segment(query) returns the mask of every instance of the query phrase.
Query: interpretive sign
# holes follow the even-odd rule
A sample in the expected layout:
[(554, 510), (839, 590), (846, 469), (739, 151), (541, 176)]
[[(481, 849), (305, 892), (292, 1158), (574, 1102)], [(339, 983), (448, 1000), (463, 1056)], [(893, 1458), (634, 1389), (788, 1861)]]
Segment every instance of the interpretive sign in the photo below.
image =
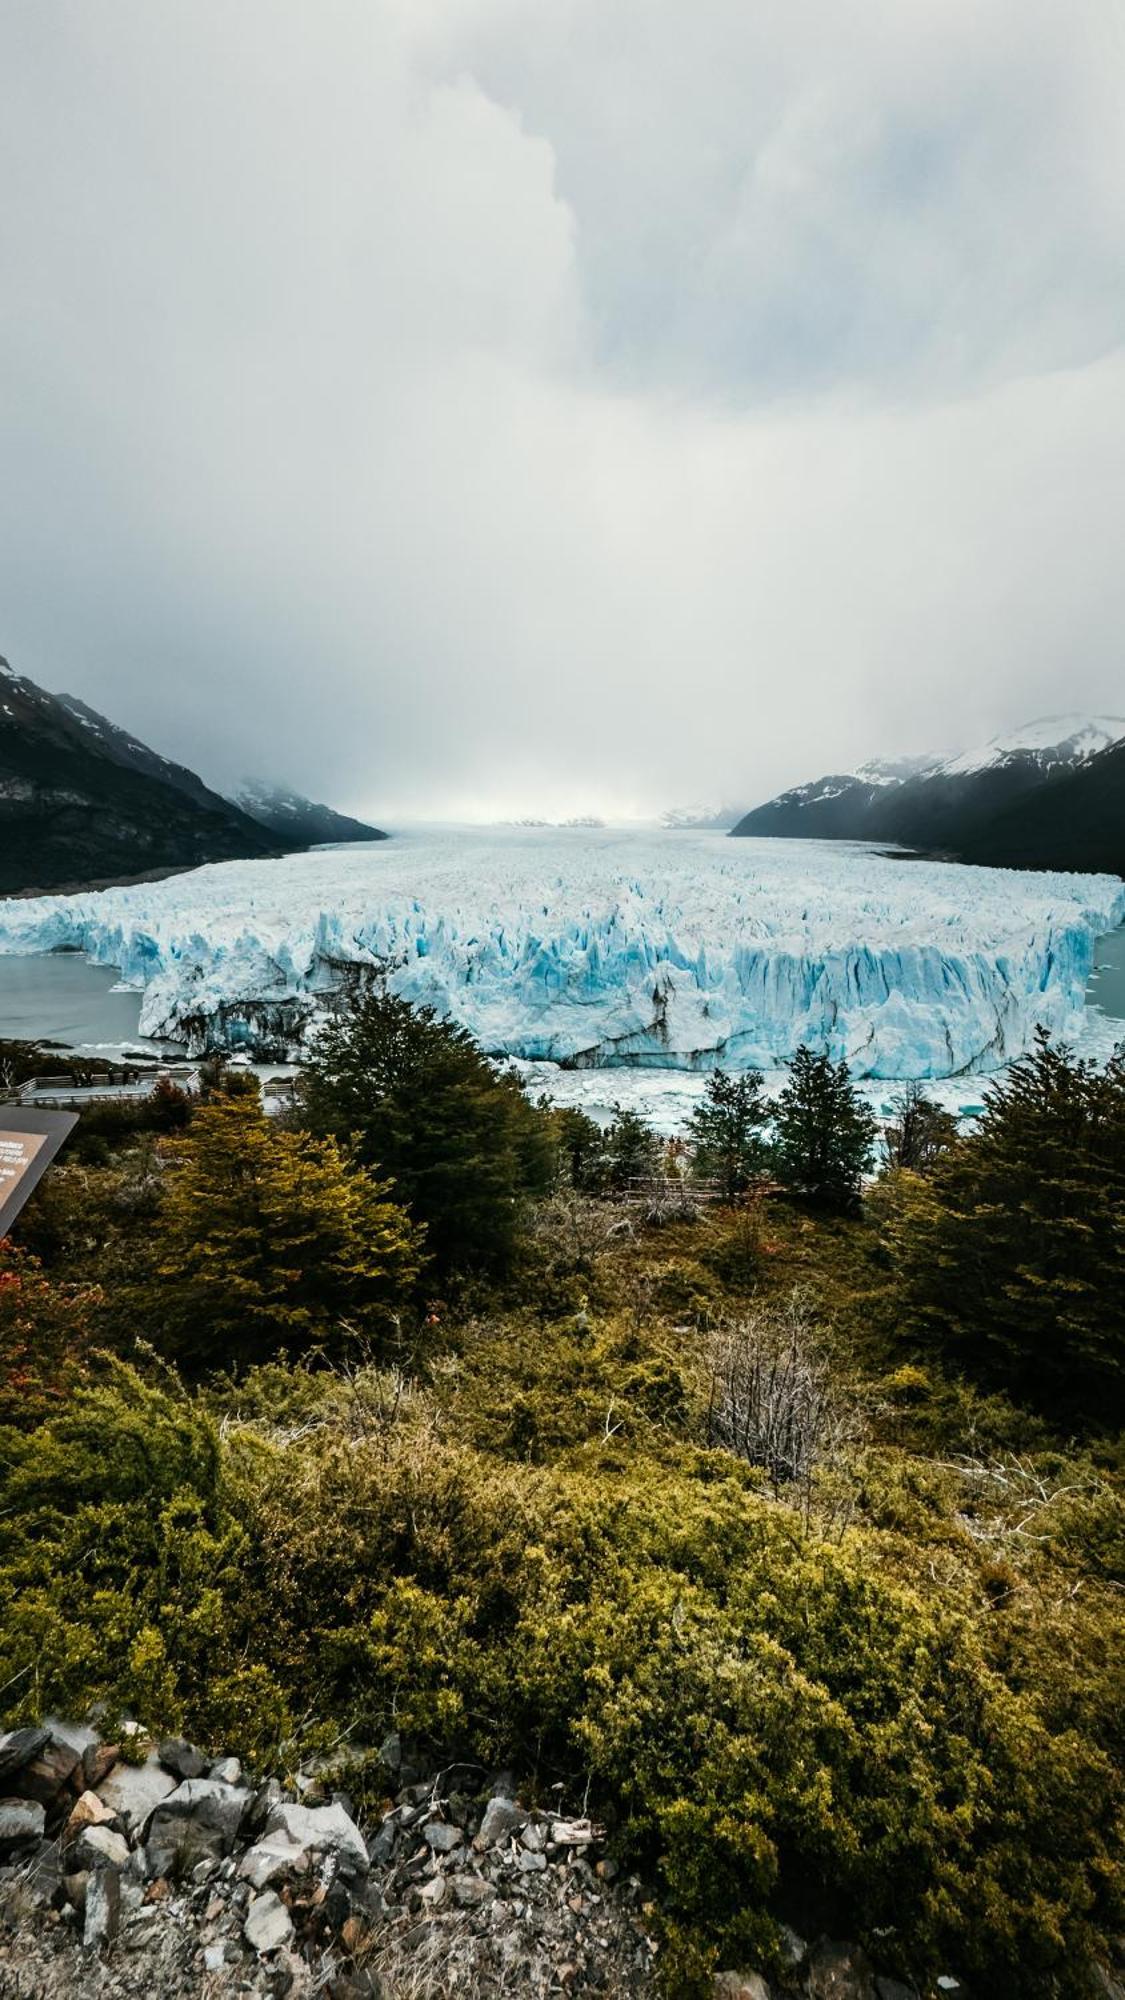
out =
[(0, 1239), (5, 1236), (39, 1181), (78, 1121), (78, 1113), (18, 1108), (0, 1108)]

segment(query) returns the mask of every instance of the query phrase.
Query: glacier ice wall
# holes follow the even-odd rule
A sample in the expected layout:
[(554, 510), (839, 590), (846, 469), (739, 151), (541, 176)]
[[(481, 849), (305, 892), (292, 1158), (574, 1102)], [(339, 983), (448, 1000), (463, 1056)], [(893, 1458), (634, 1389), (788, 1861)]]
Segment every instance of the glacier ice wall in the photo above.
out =
[(324, 849), (282, 860), (217, 864), (155, 883), (68, 896), (0, 902), (0, 953), (79, 949), (143, 990), (141, 1033), (185, 1040), (194, 1051), (242, 1045), (276, 1057), (302, 1039), (349, 968), (392, 962), (395, 988), (458, 1019), (492, 1052), (582, 1067), (777, 1066), (804, 1040), (847, 1058), (858, 1076), (935, 1078), (995, 1068), (1022, 1052), (1039, 1024), (1055, 1035), (1078, 1035), (1096, 936), (1125, 920), (1125, 884), (1112, 877), (1018, 873), (888, 857), (843, 843), (739, 841), (708, 833), (470, 829), (401, 836), (385, 845)]

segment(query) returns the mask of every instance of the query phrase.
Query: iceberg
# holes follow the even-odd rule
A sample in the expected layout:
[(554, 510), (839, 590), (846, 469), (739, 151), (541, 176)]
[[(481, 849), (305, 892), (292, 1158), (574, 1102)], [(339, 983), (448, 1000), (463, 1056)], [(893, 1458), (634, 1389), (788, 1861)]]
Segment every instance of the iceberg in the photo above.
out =
[(458, 1020), (492, 1053), (575, 1070), (610, 1067), (703, 1072), (716, 1066), (777, 1068), (804, 1041), (847, 1060), (858, 1078), (933, 1079), (996, 1070), (1023, 1052), (1040, 1025), (1055, 1037), (1079, 1038), (1096, 939), (1125, 920), (1125, 884), (1113, 877), (1013, 872), (902, 858), (844, 842), (730, 840), (711, 832), (577, 828), (417, 831), (377, 845), (324, 848), (278, 860), (219, 863), (160, 881), (89, 893), (0, 901), (0, 953), (80, 950), (142, 992), (141, 1033), (185, 1042), (193, 1054), (240, 1048), (274, 1061), (297, 1052), (347, 981), (382, 966), (397, 991)]

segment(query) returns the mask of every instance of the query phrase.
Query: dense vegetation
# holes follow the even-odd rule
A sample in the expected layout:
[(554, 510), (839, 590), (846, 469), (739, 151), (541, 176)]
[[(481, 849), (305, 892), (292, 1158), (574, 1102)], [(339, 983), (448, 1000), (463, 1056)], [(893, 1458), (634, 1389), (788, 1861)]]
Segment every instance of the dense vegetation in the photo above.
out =
[(1119, 1459), (1125, 1067), (1095, 1074), (1045, 1045), (1016, 1069), (973, 1135), (959, 1139), (905, 1100), (878, 1181), (862, 1186), (874, 1136), (843, 1072), (808, 1051), (769, 1127), (755, 1080), (714, 1080), (685, 1152), (622, 1113), (609, 1131), (530, 1103), (453, 1028), (371, 994), (326, 1035), (290, 1118), (275, 1122), (219, 1073), (179, 1131), (119, 1133), (110, 1153), (54, 1168), (0, 1260), (0, 1677), (7, 1720), (100, 1701), (276, 1764), (342, 1738), (377, 1746), (392, 1724), (432, 1752), (516, 1764), (528, 1785), (589, 1801), (660, 1903), (669, 1993), (702, 1992), (714, 1963), (771, 1963), (780, 1919), (878, 1938), (879, 1957), (920, 1978), (954, 1966), (992, 1995), (1082, 1994), (1086, 1966), (1121, 1925), (1121, 1594), (1125, 1533)]

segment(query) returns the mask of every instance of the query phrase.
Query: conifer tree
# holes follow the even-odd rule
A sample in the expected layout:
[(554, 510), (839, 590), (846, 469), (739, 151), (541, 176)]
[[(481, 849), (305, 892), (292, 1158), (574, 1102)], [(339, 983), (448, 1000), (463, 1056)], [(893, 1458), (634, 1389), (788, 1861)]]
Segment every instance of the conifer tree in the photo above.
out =
[(421, 1264), (422, 1233), (374, 1176), (351, 1161), (335, 1141), (279, 1129), (250, 1097), (221, 1098), (198, 1109), (187, 1137), (169, 1143), (167, 1190), (151, 1229), (151, 1272), (132, 1297), (146, 1327), (171, 1354), (191, 1368), (250, 1365), (284, 1349), (296, 1355), (314, 1346), (337, 1346), (350, 1334), (377, 1340), (392, 1326), (395, 1310), (406, 1302)]
[(1125, 1052), (1100, 1071), (1040, 1034), (1032, 1051), (1014, 1065), (990, 1098), (975, 1130), (944, 1156), (925, 1183), (906, 1175), (892, 1185), (890, 1242), (900, 1280), (895, 1309), (901, 1331), (936, 1348), (977, 1378), (1051, 1412), (1109, 1424), (1125, 1415)]
[(610, 1187), (620, 1190), (634, 1182), (652, 1179), (659, 1173), (661, 1161), (660, 1141), (642, 1114), (617, 1104), (614, 1108), (614, 1117), (606, 1135), (607, 1180)]
[(774, 1164), (780, 1180), (795, 1194), (815, 1206), (846, 1213), (858, 1205), (863, 1177), (871, 1162), (876, 1123), (852, 1084), (847, 1065), (801, 1045), (788, 1065), (789, 1079), (774, 1109)]
[(375, 984), (357, 995), (325, 1028), (310, 1055), (300, 1087), (298, 1115), (311, 1132), (352, 1142), (362, 1162), (392, 1177), (395, 1194), (427, 1228), (427, 1249), (440, 1273), (504, 1267), (513, 1254), (519, 1234), (521, 1197), (548, 1191), (556, 1171), (556, 1155), (550, 1118), (528, 1099), (517, 1079), (491, 1063), (465, 1030)]
[(717, 1069), (708, 1078), (705, 1098), (692, 1114), (688, 1132), (694, 1148), (693, 1168), (697, 1178), (719, 1181), (725, 1201), (734, 1202), (766, 1164), (768, 1152), (762, 1130), (768, 1115), (762, 1096), (763, 1076), (753, 1069), (732, 1076)]

